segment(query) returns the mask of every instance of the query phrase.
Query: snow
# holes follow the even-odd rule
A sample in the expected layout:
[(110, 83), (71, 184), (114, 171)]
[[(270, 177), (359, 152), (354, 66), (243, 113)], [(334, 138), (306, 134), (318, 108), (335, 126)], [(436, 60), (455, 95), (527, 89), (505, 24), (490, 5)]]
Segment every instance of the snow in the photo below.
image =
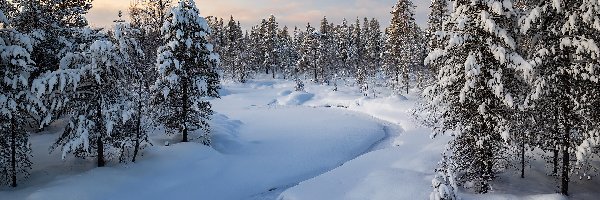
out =
[(277, 102), (281, 105), (288, 105), (286, 106), (295, 105), (300, 105), (310, 100), (314, 97), (314, 94), (311, 94), (306, 92), (302, 92), (294, 91), (296, 92), (285, 93), (287, 92), (282, 93), (285, 95), (280, 95), (283, 97), (278, 98)]
[[(152, 144), (143, 150), (138, 162), (130, 164), (119, 164), (113, 159), (106, 168), (94, 168), (94, 159), (84, 160), (75, 158), (70, 154), (64, 154), (65, 159), (61, 161), (62, 152), (47, 153), (48, 148), (66, 125), (62, 119), (54, 123), (44, 132), (31, 136), (34, 163), (30, 178), (15, 189), (0, 188), (0, 199), (91, 199), (183, 199), (240, 200), (277, 199), (283, 200), (354, 199), (384, 200), (391, 199), (428, 199), (433, 189), (432, 184), (441, 155), (449, 138), (441, 136), (434, 140), (430, 139), (431, 131), (418, 125), (413, 119), (412, 111), (422, 91), (414, 89), (405, 95), (394, 95), (385, 88), (373, 87), (376, 96), (365, 97), (357, 87), (338, 84), (338, 91), (333, 91), (333, 86), (306, 83), (304, 92), (294, 92), (295, 82), (269, 79), (249, 80), (246, 84), (226, 82), (221, 90), (221, 99), (210, 100), (216, 112), (211, 121), (213, 147), (207, 147), (198, 143), (179, 143), (180, 136), (166, 136), (160, 128), (149, 133)], [(535, 161), (527, 172), (527, 179), (521, 179), (511, 171), (501, 174), (491, 194), (477, 195), (458, 190), (461, 199), (567, 199), (555, 193), (553, 177), (546, 176), (543, 162)], [(572, 186), (574, 199), (594, 199), (597, 194), (594, 184), (586, 183), (575, 180)], [(599, 145), (599, 139), (584, 144), (579, 149), (582, 158), (586, 156), (590, 148)], [(83, 139), (77, 145), (90, 145)], [(89, 125), (84, 123), (70, 125), (75, 127)]]
[[(64, 125), (53, 125), (51, 129), (32, 138), (33, 153), (36, 161), (30, 181), (24, 182), (14, 190), (0, 190), (0, 199), (196, 199), (200, 197), (208, 199), (262, 199), (266, 196), (275, 196), (284, 189), (333, 169), (369, 150), (376, 143), (386, 137), (385, 127), (381, 122), (366, 115), (338, 108), (298, 106), (271, 106), (267, 104), (282, 91), (293, 87), (293, 83), (278, 83), (265, 81), (246, 85), (233, 84), (225, 88), (230, 93), (221, 99), (213, 101), (214, 109), (221, 113), (214, 116), (212, 121), (214, 134), (213, 142), (214, 148), (207, 147), (197, 143), (176, 143), (181, 139), (164, 136), (161, 130), (153, 131), (150, 137), (154, 145), (144, 150), (144, 155), (137, 163), (128, 165), (112, 163), (106, 168), (93, 168), (94, 159), (82, 160), (61, 152), (47, 153), (47, 147), (51, 145)], [(80, 143), (74, 143), (66, 146), (88, 145), (83, 138)], [(71, 126), (85, 126), (85, 122)], [(63, 170), (76, 167), (72, 172)], [(168, 141), (170, 146), (162, 146)], [(61, 156), (65, 157), (64, 161), (60, 160)]]

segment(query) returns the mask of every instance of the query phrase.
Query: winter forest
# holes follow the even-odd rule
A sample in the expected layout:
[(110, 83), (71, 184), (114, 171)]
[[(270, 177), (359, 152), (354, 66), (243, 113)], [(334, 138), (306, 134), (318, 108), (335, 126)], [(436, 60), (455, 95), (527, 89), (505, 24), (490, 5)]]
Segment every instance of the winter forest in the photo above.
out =
[(394, 0), (389, 3), (389, 23), (371, 16), (349, 16), (339, 22), (325, 16), (316, 24), (288, 27), (274, 14), (245, 27), (233, 12), (226, 16), (204, 16), (202, 2), (191, 0), (133, 0), (127, 10), (115, 10), (111, 27), (93, 27), (85, 16), (93, 7), (93, 0), (0, 0), (0, 199), (196, 199), (219, 200), (420, 199), (443, 200), (468, 199), (599, 199), (600, 193), (600, 72), (600, 0), (430, 0), (426, 27), (416, 22), (416, 4), (411, 0)]

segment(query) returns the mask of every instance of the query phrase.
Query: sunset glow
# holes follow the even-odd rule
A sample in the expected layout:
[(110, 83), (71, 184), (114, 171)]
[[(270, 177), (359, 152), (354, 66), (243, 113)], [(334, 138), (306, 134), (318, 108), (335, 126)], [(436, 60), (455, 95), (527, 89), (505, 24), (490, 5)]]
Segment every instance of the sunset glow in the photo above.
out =
[[(338, 23), (345, 17), (350, 21), (354, 21), (356, 17), (364, 18), (362, 17), (376, 18), (380, 20), (383, 26), (387, 26), (389, 22), (391, 9), (397, 0), (300, 0), (302, 1), (283, 0), (196, 0), (197, 4), (202, 16), (214, 16), (226, 18), (232, 15), (237, 19), (241, 21), (244, 27), (248, 27), (258, 23), (263, 18), (267, 18), (270, 14), (274, 14), (278, 19), (280, 25), (295, 26), (303, 26), (308, 22), (313, 23), (317, 23), (326, 15), (331, 22)], [(105, 27), (110, 25), (115, 18), (116, 20), (118, 10), (122, 10), (126, 17), (128, 8), (133, 0), (93, 0), (93, 8), (87, 16), (92, 26), (96, 26)], [(416, 9), (416, 20), (423, 28), (425, 25), (430, 1), (423, 0), (421, 1), (415, 1)]]

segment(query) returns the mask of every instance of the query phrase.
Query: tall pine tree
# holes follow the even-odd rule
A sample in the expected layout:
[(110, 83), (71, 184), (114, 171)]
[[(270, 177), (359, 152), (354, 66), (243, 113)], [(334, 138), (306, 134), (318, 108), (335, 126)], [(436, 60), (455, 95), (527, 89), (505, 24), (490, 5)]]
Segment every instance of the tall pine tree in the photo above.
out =
[(436, 49), (431, 52), (426, 60), (427, 64), (441, 63), (440, 70), (436, 83), (427, 89), (424, 93), (430, 104), (437, 108), (433, 113), (437, 113), (434, 129), (435, 134), (452, 133), (453, 138), (449, 144), (448, 159), (444, 165), (457, 174), (456, 178), (459, 185), (470, 186), (477, 192), (486, 193), (492, 188), (490, 182), (495, 179), (496, 175), (504, 166), (503, 159), (506, 155), (506, 141), (510, 140), (512, 131), (511, 117), (515, 109), (524, 102), (525, 96), (519, 92), (531, 70), (531, 66), (515, 51), (516, 46), (512, 29), (515, 17), (511, 3), (503, 3), (499, 1), (479, 2), (481, 1), (457, 0), (454, 5), (453, 13), (446, 24), (450, 24), (447, 31), (449, 36), (445, 42), (447, 46), (442, 49)]
[(210, 29), (205, 19), (200, 16), (194, 0), (180, 0), (177, 5), (171, 11), (170, 15), (164, 23), (162, 30), (163, 39), (166, 41), (166, 45), (159, 47), (157, 63), (158, 79), (153, 87), (154, 95), (154, 103), (159, 112), (157, 120), (166, 127), (168, 133), (182, 133), (182, 142), (189, 142), (188, 133), (201, 129), (204, 133), (201, 139), (204, 144), (209, 145), (210, 141), (209, 133), (210, 129), (208, 121), (213, 112), (208, 98), (219, 97), (218, 91), (220, 87), (219, 76), (216, 71), (219, 57), (213, 53), (213, 46), (206, 40), (210, 33)]

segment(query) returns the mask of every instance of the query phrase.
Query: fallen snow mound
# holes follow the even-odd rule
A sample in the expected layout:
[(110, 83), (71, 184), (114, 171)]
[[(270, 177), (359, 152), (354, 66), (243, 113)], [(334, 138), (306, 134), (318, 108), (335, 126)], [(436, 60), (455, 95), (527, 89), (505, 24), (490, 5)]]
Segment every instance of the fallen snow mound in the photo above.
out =
[(308, 101), (310, 101), (315, 95), (311, 93), (294, 91), (296, 92), (294, 92), (284, 91), (280, 93), (281, 97), (278, 98), (277, 101), (279, 105), (290, 106), (301, 105)]

